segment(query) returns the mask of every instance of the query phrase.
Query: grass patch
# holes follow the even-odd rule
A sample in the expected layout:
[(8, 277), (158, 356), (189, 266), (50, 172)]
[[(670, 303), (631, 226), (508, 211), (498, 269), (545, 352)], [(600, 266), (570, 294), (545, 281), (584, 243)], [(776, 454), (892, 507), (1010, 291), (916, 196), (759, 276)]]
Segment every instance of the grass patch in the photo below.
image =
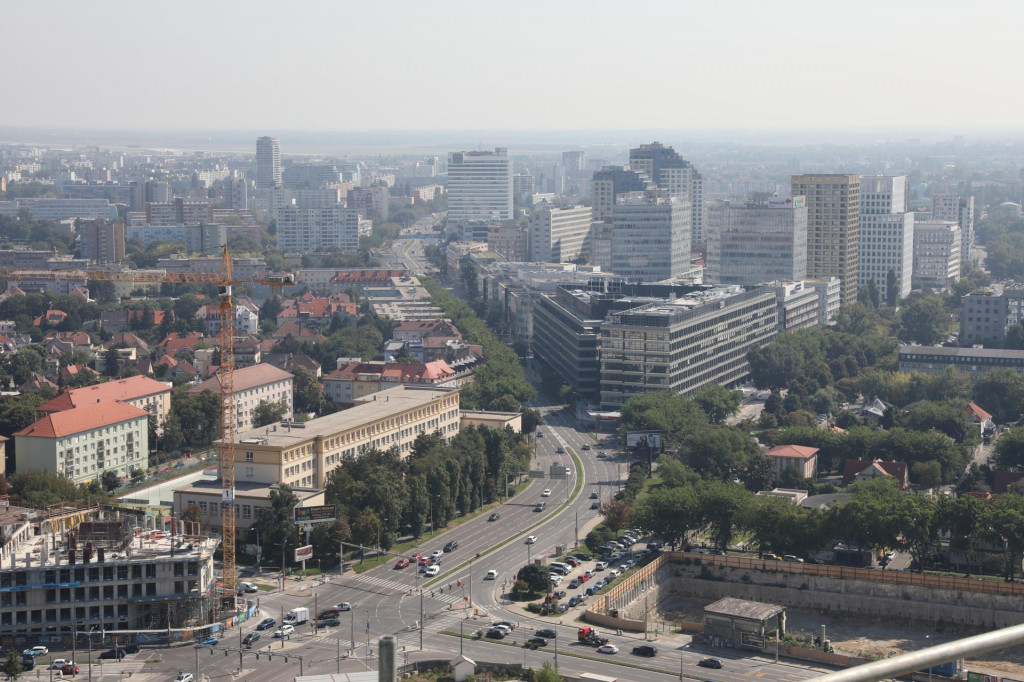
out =
[[(526, 529), (479, 554), (471, 560), (466, 561), (455, 567), (455, 573), (468, 566), (470, 562), (478, 560), (519, 539), (549, 520), (563, 510), (577, 498), (583, 486), (583, 476), (578, 473), (583, 471), (581, 460), (570, 446), (566, 451), (576, 464), (577, 473), (575, 486), (568, 500), (564, 502), (551, 514), (544, 517)], [(445, 580), (450, 580), (450, 577), (440, 576), (422, 586), (427, 588)]]
[(588, 436), (596, 443), (598, 443), (601, 441), (596, 433), (591, 431), (592, 432), (588, 432)]

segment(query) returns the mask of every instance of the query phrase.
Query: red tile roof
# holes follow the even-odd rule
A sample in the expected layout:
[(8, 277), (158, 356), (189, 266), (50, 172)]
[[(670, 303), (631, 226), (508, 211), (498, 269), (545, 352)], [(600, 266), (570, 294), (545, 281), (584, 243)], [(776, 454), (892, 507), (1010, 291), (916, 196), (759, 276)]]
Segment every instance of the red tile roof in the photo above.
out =
[(26, 436), (46, 438), (59, 438), (142, 417), (148, 417), (148, 411), (120, 402), (109, 402), (100, 404), (92, 404), (48, 415), (13, 435), (18, 436)]
[(895, 477), (902, 488), (908, 485), (908, 468), (905, 462), (887, 462), (880, 460), (846, 460), (844, 464), (843, 479), (843, 486), (851, 484), (859, 474), (873, 468), (883, 474)]
[(773, 457), (809, 459), (818, 453), (818, 448), (796, 445), (779, 445), (765, 452), (765, 455)]
[(966, 409), (967, 414), (974, 422), (978, 423), (993, 419), (992, 415), (973, 402), (970, 402)]
[[(237, 369), (232, 373), (235, 392), (275, 382), (293, 378), (293, 375), (269, 364), (262, 363), (248, 367)], [(219, 374), (189, 389), (190, 394), (200, 393), (204, 390), (210, 390), (214, 392), (220, 392), (220, 376)]]
[(59, 395), (50, 401), (39, 406), (37, 410), (41, 412), (55, 412), (68, 410), (90, 404), (132, 400), (170, 391), (170, 386), (145, 376), (134, 376), (127, 378), (84, 387), (71, 389)]
[(33, 325), (39, 327), (44, 323), (54, 325), (60, 324), (67, 317), (67, 313), (60, 310), (52, 309), (45, 312), (45, 314), (35, 318)]

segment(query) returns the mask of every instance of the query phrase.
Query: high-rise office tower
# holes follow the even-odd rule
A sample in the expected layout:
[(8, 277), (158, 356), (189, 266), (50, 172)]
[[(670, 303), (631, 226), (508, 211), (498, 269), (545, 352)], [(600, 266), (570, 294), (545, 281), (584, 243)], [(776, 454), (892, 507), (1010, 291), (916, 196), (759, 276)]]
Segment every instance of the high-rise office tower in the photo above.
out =
[(602, 170), (594, 172), (592, 182), (592, 197), (593, 217), (595, 221), (603, 221), (611, 218), (612, 211), (618, 198), (625, 194), (646, 191), (650, 186), (650, 179), (644, 174), (630, 169), (614, 166), (606, 166)]
[(529, 238), (530, 246), (530, 260), (534, 262), (557, 263), (571, 262), (583, 255), (588, 255), (590, 251), (590, 236), (592, 225), (592, 211), (591, 207), (577, 206), (566, 208), (558, 208), (542, 202), (534, 211), (531, 217)]
[(807, 262), (807, 212), (804, 197), (783, 198), (760, 196), (749, 202), (717, 202), (709, 207), (707, 237), (706, 282), (716, 284), (737, 284), (749, 286), (776, 281), (798, 281), (806, 278)]
[(666, 192), (669, 196), (691, 203), (691, 247), (696, 250), (703, 250), (705, 239), (706, 207), (705, 202), (706, 182), (689, 161), (682, 158), (674, 149), (657, 142), (653, 142), (630, 150), (629, 157), (631, 170), (643, 173), (660, 189)]
[(579, 171), (585, 170), (586, 166), (586, 154), (582, 151), (567, 151), (562, 153), (562, 164), (568, 172)]
[(939, 194), (932, 197), (932, 220), (956, 221), (961, 229), (961, 261), (966, 262), (973, 260), (973, 246), (975, 238), (974, 221), (974, 196), (965, 197), (955, 194)]
[(655, 282), (683, 275), (690, 267), (690, 231), (691, 209), (689, 202), (668, 198), (656, 198), (649, 196), (644, 198), (631, 198), (620, 200), (615, 206), (612, 213), (611, 255), (613, 272), (629, 281), (640, 282)]
[(509, 220), (513, 218), (513, 183), (512, 162), (505, 148), (497, 148), (493, 151), (474, 151), (450, 153), (448, 159), (448, 219), (455, 222)]
[(270, 189), (282, 187), (282, 177), (280, 151), (277, 138), (266, 136), (257, 138), (257, 152), (256, 156), (257, 176), (257, 189)]
[(246, 210), (248, 207), (248, 182), (243, 178), (227, 178), (224, 183), (224, 204), (226, 208)]
[(914, 278), (927, 287), (938, 289), (951, 285), (960, 278), (960, 246), (962, 241), (960, 227), (956, 221), (927, 220), (916, 222), (914, 229)]
[(858, 174), (807, 174), (791, 176), (791, 196), (805, 196), (808, 212), (808, 277), (818, 279), (837, 278), (841, 280), (841, 305), (848, 305), (857, 301), (859, 262), (859, 213), (860, 201), (859, 178)]
[[(880, 293), (881, 300), (891, 306), (910, 294), (913, 273), (914, 233), (915, 215), (909, 211), (909, 188), (907, 175), (894, 176), (860, 176), (860, 215), (858, 283), (861, 288), (873, 280)], [(893, 288), (893, 293), (898, 300), (890, 301), (890, 284)]]

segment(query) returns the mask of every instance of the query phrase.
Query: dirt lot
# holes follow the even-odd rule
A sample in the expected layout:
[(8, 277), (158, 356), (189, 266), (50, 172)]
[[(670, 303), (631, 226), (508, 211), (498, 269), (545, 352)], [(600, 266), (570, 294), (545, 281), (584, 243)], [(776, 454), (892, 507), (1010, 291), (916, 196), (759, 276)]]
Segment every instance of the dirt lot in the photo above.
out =
[[(826, 636), (838, 653), (863, 656), (889, 656), (950, 641), (977, 633), (971, 632), (939, 632), (853, 618), (840, 619), (835, 616), (823, 616), (809, 611), (787, 610), (787, 631), (794, 635), (819, 636), (822, 624), (826, 626)], [(966, 660), (968, 670), (1024, 680), (1024, 645), (988, 654), (976, 660)], [(660, 617), (670, 622), (681, 620), (700, 622), (705, 600), (676, 599), (661, 608)]]

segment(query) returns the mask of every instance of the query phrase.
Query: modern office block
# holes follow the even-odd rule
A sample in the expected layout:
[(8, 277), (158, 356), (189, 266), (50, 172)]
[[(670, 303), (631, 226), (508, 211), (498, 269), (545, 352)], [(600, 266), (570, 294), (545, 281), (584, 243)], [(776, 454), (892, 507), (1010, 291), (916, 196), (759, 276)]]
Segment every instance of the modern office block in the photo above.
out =
[(256, 167), (257, 173), (257, 189), (272, 189), (282, 186), (282, 178), (280, 148), (276, 137), (263, 136), (257, 139)]
[(974, 219), (974, 197), (954, 194), (940, 194), (932, 197), (932, 219), (957, 222), (961, 230), (961, 260), (966, 263), (973, 260), (973, 250), (975, 238)]
[(450, 153), (448, 160), (448, 220), (456, 222), (470, 221), (507, 220), (513, 219), (513, 184), (512, 163), (506, 148), (497, 148), (493, 151), (471, 151)]
[(644, 174), (627, 168), (607, 166), (601, 170), (594, 173), (592, 181), (592, 196), (593, 218), (595, 222), (610, 219), (613, 210), (618, 198), (628, 194), (646, 191), (651, 185), (649, 178)]
[(791, 176), (791, 195), (805, 197), (808, 211), (808, 278), (838, 278), (841, 283), (841, 305), (848, 305), (856, 301), (858, 288), (859, 255), (859, 221), (860, 193), (859, 176), (855, 174), (809, 174)]
[(961, 237), (960, 227), (956, 222), (948, 221), (929, 220), (917, 222), (914, 228), (914, 279), (920, 281), (924, 286), (939, 289), (954, 283), (960, 276), (961, 261), (960, 257)]
[(530, 260), (534, 262), (557, 263), (574, 261), (582, 255), (589, 255), (589, 238), (592, 226), (592, 207), (578, 206), (560, 208), (545, 204), (534, 209), (530, 222)]
[(655, 142), (629, 150), (629, 163), (632, 170), (643, 174), (668, 196), (691, 203), (691, 247), (695, 250), (704, 250), (706, 218), (707, 211), (705, 202), (706, 182), (689, 161), (682, 158), (674, 149)]
[(803, 280), (807, 273), (807, 210), (804, 197), (799, 196), (791, 198), (762, 197), (748, 202), (716, 202), (709, 207), (706, 243), (706, 267), (705, 282), (716, 284), (737, 284), (752, 286), (765, 282)]
[(655, 282), (680, 276), (689, 271), (690, 257), (690, 232), (691, 208), (689, 203), (672, 199), (659, 199), (650, 197), (627, 199), (616, 204), (611, 215), (612, 229), (612, 271), (630, 282)]
[(898, 299), (903, 299), (911, 293), (913, 267), (915, 215), (907, 210), (909, 206), (909, 192), (907, 175), (894, 176), (861, 176), (860, 184), (858, 285), (863, 287), (873, 280), (880, 293), (881, 300), (888, 305), (896, 305), (898, 301), (889, 301), (889, 286), (891, 281)]

